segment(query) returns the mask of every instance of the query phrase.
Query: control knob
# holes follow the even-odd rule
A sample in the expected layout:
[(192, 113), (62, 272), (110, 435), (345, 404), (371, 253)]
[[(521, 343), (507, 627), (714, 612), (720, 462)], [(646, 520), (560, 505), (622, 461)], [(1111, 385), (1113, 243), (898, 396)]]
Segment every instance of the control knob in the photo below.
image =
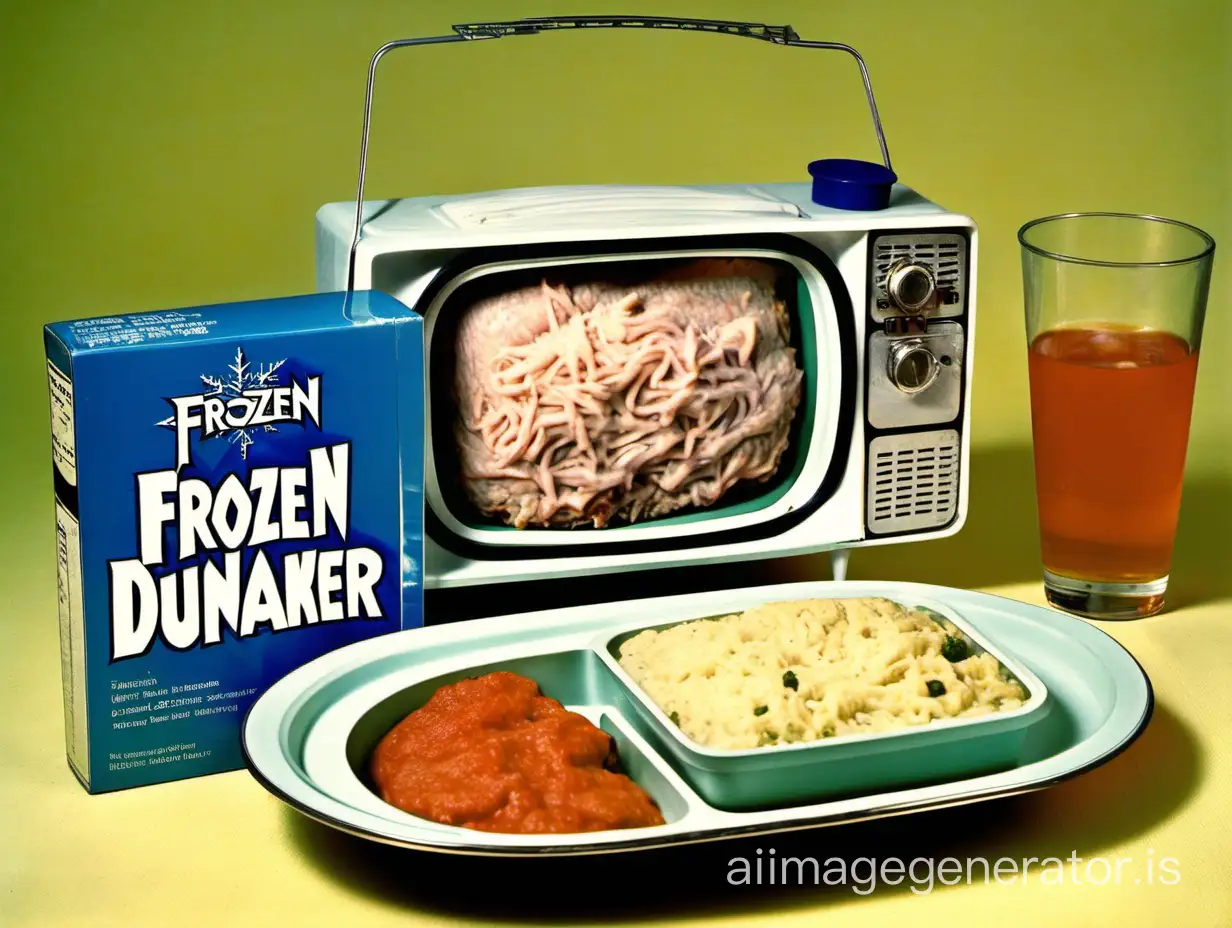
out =
[(888, 357), (888, 377), (896, 388), (906, 394), (918, 393), (930, 387), (936, 380), (940, 372), (940, 364), (933, 352), (918, 339), (897, 339), (890, 347)]
[(897, 263), (889, 269), (886, 279), (886, 293), (895, 306), (904, 313), (915, 315), (925, 312), (933, 307), (937, 296), (936, 278), (928, 266), (907, 260)]

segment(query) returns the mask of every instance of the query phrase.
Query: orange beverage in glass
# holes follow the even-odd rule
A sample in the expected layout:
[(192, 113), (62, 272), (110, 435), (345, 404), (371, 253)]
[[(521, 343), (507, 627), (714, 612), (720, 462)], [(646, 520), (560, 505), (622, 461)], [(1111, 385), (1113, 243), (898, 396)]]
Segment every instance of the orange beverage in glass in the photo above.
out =
[(1026, 289), (1033, 441), (1045, 587), (1050, 603), (1069, 611), (1098, 618), (1123, 618), (1153, 614), (1163, 608), (1177, 524), (1213, 241), (1194, 227), (1155, 218), (1114, 214), (1080, 214), (1035, 221), (1021, 230)]

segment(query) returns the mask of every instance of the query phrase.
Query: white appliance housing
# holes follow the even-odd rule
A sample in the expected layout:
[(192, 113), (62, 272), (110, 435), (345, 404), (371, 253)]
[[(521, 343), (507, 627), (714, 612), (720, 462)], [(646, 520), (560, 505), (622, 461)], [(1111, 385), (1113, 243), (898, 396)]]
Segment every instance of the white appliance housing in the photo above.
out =
[[(855, 212), (817, 206), (804, 182), (742, 186), (678, 187), (556, 187), (364, 202), (362, 233), (355, 250), (354, 289), (383, 289), (425, 316), (426, 426), (425, 442), (425, 580), (429, 589), (801, 554), (945, 537), (960, 530), (967, 512), (971, 389), (978, 237), (972, 219), (942, 209), (905, 186), (895, 184), (886, 210)], [(774, 260), (798, 274), (796, 317), (806, 399), (796, 417), (806, 419), (779, 471), (790, 470), (763, 499), (704, 512), (599, 529), (512, 529), (471, 519), (447, 491), (451, 449), (431, 389), (452, 354), (444, 336), (452, 319), (450, 295), (481, 277), (544, 268), (691, 256), (747, 256)], [(346, 290), (357, 206), (354, 201), (324, 205), (316, 217), (317, 289)]]

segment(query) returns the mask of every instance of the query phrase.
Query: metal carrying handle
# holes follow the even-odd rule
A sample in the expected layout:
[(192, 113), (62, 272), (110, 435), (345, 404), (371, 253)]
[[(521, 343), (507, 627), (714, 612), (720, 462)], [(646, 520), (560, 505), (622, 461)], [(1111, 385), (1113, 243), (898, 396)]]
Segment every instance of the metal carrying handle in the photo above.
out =
[(388, 52), (398, 48), (500, 38), (505, 36), (534, 35), (544, 31), (577, 28), (657, 28), (696, 31), (755, 39), (779, 45), (842, 51), (851, 55), (858, 65), (884, 164), (887, 169), (892, 168), (884, 131), (865, 62), (856, 49), (843, 43), (802, 40), (790, 25), (774, 26), (753, 22), (665, 17), (609, 16), (582, 16), (578, 17), (536, 17), (507, 21), (453, 25), (454, 34), (396, 40), (385, 44), (374, 53), (369, 66), (364, 108), (354, 234), (349, 253), (347, 290), (354, 290), (356, 252), (361, 236), (363, 217), (363, 200), (372, 105), (376, 72), (379, 62)]

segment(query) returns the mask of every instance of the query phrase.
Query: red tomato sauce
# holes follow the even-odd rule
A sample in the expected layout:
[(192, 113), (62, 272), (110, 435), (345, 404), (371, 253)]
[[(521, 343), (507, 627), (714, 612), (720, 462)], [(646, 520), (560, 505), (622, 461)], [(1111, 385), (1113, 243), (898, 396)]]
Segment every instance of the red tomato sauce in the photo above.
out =
[(424, 706), (409, 715), (383, 738), (373, 756), (371, 770), (382, 799), (406, 812), (437, 822), (496, 833), (573, 833), (664, 824), (663, 815), (648, 795), (620, 771), (612, 737), (541, 692), (536, 682), (509, 672), (496, 672), (439, 688)]

